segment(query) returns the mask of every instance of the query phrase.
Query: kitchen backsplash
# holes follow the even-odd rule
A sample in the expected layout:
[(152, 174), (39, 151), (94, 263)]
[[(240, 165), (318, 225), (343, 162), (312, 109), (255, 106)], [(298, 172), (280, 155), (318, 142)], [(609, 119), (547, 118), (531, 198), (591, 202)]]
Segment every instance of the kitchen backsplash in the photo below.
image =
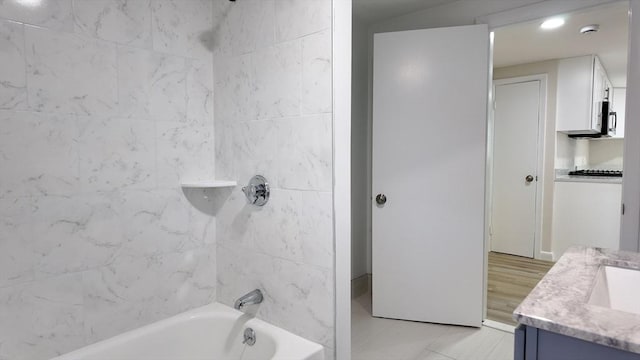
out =
[(567, 134), (556, 132), (557, 139), (556, 148), (555, 169), (573, 169), (575, 165), (576, 142), (574, 139), (570, 139)]
[(623, 166), (623, 159), (624, 143), (623, 139), (609, 139), (603, 140), (589, 141), (589, 167), (597, 169), (622, 170)]
[(561, 133), (557, 133), (557, 141), (555, 169), (562, 170), (585, 169), (622, 170), (623, 166), (624, 139), (599, 139), (595, 140), (577, 139), (571, 139), (565, 134)]

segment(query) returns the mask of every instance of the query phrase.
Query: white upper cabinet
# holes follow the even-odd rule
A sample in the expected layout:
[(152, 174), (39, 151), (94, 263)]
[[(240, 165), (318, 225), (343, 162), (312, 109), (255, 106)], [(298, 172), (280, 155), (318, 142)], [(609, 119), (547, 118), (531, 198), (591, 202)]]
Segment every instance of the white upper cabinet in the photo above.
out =
[(556, 122), (558, 131), (570, 134), (585, 134), (589, 133), (596, 134), (600, 132), (602, 120), (600, 114), (600, 102), (605, 99), (607, 91), (611, 92), (611, 84), (605, 70), (596, 55), (589, 55), (559, 60), (558, 66)]

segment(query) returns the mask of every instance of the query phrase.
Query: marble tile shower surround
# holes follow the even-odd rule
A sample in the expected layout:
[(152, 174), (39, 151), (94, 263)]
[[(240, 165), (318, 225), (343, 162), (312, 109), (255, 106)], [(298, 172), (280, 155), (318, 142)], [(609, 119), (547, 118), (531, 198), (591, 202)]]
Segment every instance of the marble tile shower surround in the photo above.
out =
[(256, 173), (266, 176), (273, 188), (270, 202), (263, 208), (248, 207), (239, 188), (233, 191), (217, 213), (216, 234), (217, 250), (218, 300), (231, 305), (236, 297), (255, 288), (264, 289), (265, 301), (255, 310), (258, 317), (326, 346), (330, 359), (334, 353), (334, 254), (332, 222), (332, 136), (331, 65), (331, 0), (245, 0), (232, 3), (225, 1), (214, 2), (213, 62), (214, 66), (216, 176), (237, 179), (243, 183)]
[(227, 194), (201, 190), (181, 191), (179, 179), (214, 178), (213, 76), (211, 42), (213, 23), (212, 0), (41, 0), (38, 7), (14, 0), (0, 0), (0, 199), (0, 360), (44, 359), (216, 300), (215, 215)]

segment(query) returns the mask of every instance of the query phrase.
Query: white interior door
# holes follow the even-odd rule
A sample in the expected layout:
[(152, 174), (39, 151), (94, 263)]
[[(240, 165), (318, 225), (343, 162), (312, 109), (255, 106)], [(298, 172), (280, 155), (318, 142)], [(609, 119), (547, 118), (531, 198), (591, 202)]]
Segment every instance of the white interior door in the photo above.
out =
[[(489, 41), (487, 25), (467, 26), (375, 34), (374, 43), (373, 137), (373, 255), (373, 316), (473, 326), (481, 326), (483, 309), (484, 212)], [(383, 206), (375, 202), (376, 194), (385, 194), (387, 201)]]
[(538, 151), (540, 95), (541, 81), (536, 80), (524, 82), (495, 85), (494, 140), (492, 186), (491, 243), (491, 250), (498, 252), (533, 258), (536, 229), (536, 199)]

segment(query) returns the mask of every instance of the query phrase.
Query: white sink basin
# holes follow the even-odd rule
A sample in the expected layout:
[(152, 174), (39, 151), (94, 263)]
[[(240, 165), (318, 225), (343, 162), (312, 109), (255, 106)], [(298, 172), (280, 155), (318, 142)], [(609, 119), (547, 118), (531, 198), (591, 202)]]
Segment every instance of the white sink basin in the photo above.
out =
[(640, 314), (640, 271), (638, 270), (609, 266), (601, 266), (597, 273), (594, 285), (589, 299), (588, 304), (594, 305), (631, 313)]

